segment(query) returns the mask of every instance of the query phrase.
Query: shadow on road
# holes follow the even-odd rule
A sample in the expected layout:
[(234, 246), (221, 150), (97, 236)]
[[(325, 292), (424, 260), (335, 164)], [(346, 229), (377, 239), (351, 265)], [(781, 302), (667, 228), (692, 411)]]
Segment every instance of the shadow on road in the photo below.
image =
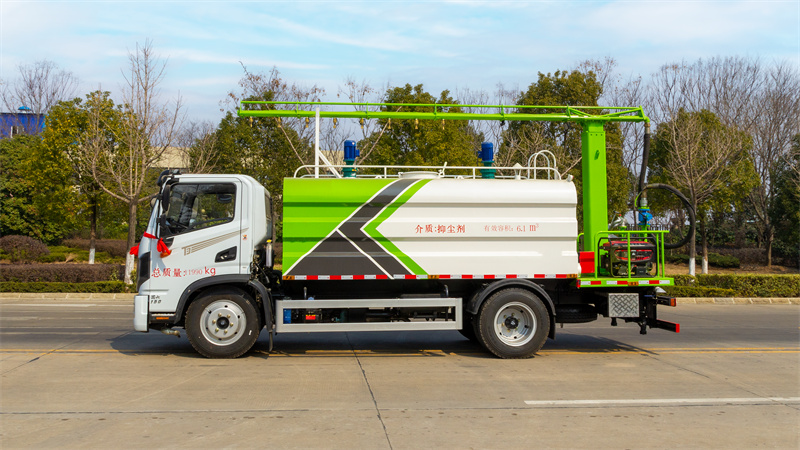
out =
[[(366, 332), (296, 333), (276, 335), (272, 352), (268, 352), (269, 345), (266, 333), (262, 333), (252, 350), (243, 357), (263, 358), (276, 357), (343, 357), (362, 356), (407, 357), (411, 356), (442, 357), (453, 355), (474, 358), (494, 358), (491, 354), (484, 350), (480, 345), (464, 338), (460, 333), (453, 331), (406, 332)], [(112, 348), (125, 355), (135, 356), (147, 354), (170, 355), (192, 358), (203, 358), (193, 350), (186, 336), (185, 331), (181, 330), (181, 337), (167, 336), (155, 331), (147, 333), (129, 333), (109, 340)], [(567, 352), (572, 353), (648, 353), (644, 349), (611, 339), (587, 335), (563, 333), (557, 336), (557, 340), (548, 340), (540, 354)]]

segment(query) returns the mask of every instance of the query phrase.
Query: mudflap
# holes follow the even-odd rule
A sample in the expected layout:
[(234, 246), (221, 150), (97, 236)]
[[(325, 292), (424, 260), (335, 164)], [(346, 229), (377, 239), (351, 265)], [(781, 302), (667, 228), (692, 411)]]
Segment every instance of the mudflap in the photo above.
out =
[(680, 333), (680, 324), (667, 321), (659, 320), (657, 316), (657, 308), (659, 305), (675, 307), (677, 303), (675, 298), (671, 297), (666, 297), (654, 295), (643, 295), (640, 304), (640, 316), (639, 320), (640, 328), (640, 334), (647, 334), (647, 327), (666, 330), (677, 333)]
[(249, 280), (248, 285), (255, 289), (259, 294), (263, 307), (264, 321), (264, 325), (268, 332), (268, 353), (273, 350), (274, 327), (273, 308), (273, 302), (269, 291), (259, 280)]

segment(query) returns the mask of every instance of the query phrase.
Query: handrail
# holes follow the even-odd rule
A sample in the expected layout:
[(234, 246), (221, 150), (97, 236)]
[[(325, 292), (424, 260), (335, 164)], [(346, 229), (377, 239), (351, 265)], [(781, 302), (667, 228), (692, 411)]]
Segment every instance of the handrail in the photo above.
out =
[[(548, 175), (548, 179), (550, 179), (550, 171), (554, 172), (555, 178), (561, 180), (561, 174), (557, 171), (556, 157), (550, 150), (542, 150), (535, 153), (528, 158), (527, 166), (528, 168), (528, 178), (530, 178), (530, 171), (534, 170), (534, 179), (536, 179), (537, 170), (544, 170)], [(539, 167), (537, 163), (540, 156), (545, 159), (546, 166)], [(531, 167), (531, 160), (533, 160), (533, 167)]]
[[(384, 173), (381, 175), (369, 174), (357, 175), (357, 177), (364, 178), (374, 178), (378, 177), (387, 178), (399, 178), (403, 172), (393, 173), (389, 173), (390, 170), (394, 170), (403, 169), (407, 171), (426, 171), (437, 173), (438, 178), (453, 178), (460, 177), (464, 178), (477, 179), (481, 178), (480, 171), (488, 168), (484, 166), (449, 166), (446, 164), (439, 166), (418, 166), (396, 165), (351, 165), (341, 164), (321, 165), (317, 166), (313, 165), (304, 165), (297, 168), (293, 175), (294, 178), (303, 178), (314, 175), (305, 175), (298, 177), (299, 173), (304, 170), (317, 168), (322, 169), (332, 168), (337, 169), (349, 168), (350, 169), (377, 169)], [(555, 167), (526, 167), (522, 166), (510, 167), (498, 167), (492, 166), (491, 169), (496, 171), (503, 170), (514, 171), (515, 175), (511, 176), (502, 176), (496, 175), (496, 178), (514, 178), (521, 177), (522, 172), (527, 172), (527, 179), (536, 179), (535, 172), (533, 178), (530, 177), (530, 170), (544, 170), (549, 172), (553, 172), (553, 180), (561, 180), (560, 174)], [(447, 174), (446, 171), (468, 171), (472, 175), (458, 174)]]

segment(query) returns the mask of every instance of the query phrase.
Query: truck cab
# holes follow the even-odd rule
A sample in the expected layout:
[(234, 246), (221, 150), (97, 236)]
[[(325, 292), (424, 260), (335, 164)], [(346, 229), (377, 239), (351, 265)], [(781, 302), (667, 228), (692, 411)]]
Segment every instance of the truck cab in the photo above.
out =
[[(222, 286), (228, 291), (238, 289), (248, 296), (254, 256), (270, 260), (264, 263), (271, 266), (271, 245), (272, 233), (271, 199), (268, 191), (252, 177), (241, 175), (182, 175), (178, 173), (166, 173), (159, 177), (160, 194), (155, 199), (146, 231), (138, 247), (138, 266), (134, 329), (145, 332), (151, 328), (164, 329), (183, 324), (185, 308), (198, 296), (207, 294)], [(229, 326), (220, 331), (219, 341), (223, 342), (238, 338), (235, 328)], [(217, 313), (230, 312), (223, 305)]]

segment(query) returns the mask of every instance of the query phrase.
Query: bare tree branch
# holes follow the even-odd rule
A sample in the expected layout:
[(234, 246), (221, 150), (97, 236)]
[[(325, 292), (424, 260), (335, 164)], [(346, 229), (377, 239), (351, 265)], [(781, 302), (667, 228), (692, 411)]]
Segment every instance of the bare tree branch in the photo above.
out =
[(47, 114), (51, 107), (60, 101), (73, 98), (77, 89), (79, 81), (73, 73), (64, 70), (60, 70), (54, 62), (47, 60), (41, 60), (28, 65), (22, 65), (18, 66), (19, 77), (15, 82), (4, 85), (0, 95), (5, 109), (9, 111), (14, 111), (23, 106), (30, 108), (34, 114)]

